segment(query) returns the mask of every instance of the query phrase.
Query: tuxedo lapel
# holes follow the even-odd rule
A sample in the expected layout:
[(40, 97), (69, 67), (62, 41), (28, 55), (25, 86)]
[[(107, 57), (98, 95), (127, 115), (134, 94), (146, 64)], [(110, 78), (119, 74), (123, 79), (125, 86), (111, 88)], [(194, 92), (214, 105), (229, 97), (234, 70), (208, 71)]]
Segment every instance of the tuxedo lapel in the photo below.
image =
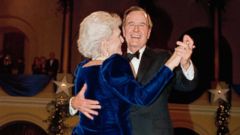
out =
[(143, 53), (140, 63), (139, 68), (137, 75), (137, 80), (138, 82), (142, 82), (142, 80), (144, 77), (146, 73), (147, 73), (151, 66), (152, 60), (151, 54), (149, 49), (147, 47)]

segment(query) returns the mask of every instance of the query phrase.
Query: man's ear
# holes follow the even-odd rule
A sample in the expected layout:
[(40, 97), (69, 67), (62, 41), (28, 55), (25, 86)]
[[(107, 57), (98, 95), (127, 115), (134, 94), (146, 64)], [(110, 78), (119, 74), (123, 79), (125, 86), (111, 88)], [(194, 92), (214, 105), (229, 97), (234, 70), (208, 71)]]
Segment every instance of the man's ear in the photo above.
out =
[(147, 39), (149, 39), (151, 34), (151, 27), (148, 32)]
[(125, 39), (125, 30), (123, 25), (122, 27), (122, 34)]

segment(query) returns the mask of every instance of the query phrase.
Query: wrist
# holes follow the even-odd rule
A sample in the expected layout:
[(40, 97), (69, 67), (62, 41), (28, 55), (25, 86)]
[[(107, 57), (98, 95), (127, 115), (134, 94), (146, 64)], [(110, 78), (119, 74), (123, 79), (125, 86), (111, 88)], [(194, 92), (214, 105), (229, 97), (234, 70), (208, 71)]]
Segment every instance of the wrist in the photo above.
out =
[(167, 66), (172, 72), (175, 67), (175, 66), (170, 63), (165, 63), (166, 68)]
[(70, 101), (71, 106), (73, 109), (77, 109), (76, 108), (74, 105), (75, 99), (76, 97), (75, 96), (71, 98)]
[(190, 60), (186, 60), (186, 61), (181, 63), (181, 66), (186, 70), (189, 68), (190, 64)]

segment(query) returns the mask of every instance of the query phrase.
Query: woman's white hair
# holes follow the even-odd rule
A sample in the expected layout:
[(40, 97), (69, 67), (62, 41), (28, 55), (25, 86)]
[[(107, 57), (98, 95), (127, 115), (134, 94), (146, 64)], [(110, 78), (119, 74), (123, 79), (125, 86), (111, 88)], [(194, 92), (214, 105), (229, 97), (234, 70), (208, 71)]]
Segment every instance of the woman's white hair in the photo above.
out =
[(112, 35), (113, 31), (113, 29), (120, 26), (121, 24), (121, 20), (119, 16), (117, 14), (113, 13), (113, 14), (103, 11), (96, 11), (85, 17), (83, 21), (81, 22), (79, 32), (79, 37), (77, 42), (78, 44), (78, 49), (81, 54), (86, 57), (95, 59), (93, 58), (101, 57), (101, 49), (100, 49), (102, 41), (108, 38)]

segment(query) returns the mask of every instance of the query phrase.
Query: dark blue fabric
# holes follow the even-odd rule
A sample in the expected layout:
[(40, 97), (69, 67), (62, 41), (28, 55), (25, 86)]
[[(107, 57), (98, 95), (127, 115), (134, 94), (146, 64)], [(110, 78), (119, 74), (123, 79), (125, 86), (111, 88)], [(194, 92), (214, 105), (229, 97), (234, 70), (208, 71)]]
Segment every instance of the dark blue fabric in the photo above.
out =
[(2, 87), (5, 92), (12, 96), (33, 96), (37, 94), (49, 83), (50, 79), (50, 77), (46, 75), (15, 75), (3, 74), (1, 75), (0, 76), (0, 86)]
[(141, 86), (134, 78), (128, 61), (119, 55), (115, 54), (108, 59), (104, 61), (103, 65), (98, 65), (86, 67), (82, 67), (87, 61), (80, 64), (76, 72), (75, 87), (75, 94), (77, 94), (85, 82), (87, 85), (87, 90), (85, 94), (85, 98), (90, 99), (94, 99), (99, 101), (102, 107), (99, 111), (99, 115), (94, 117), (94, 120), (90, 120), (82, 114), (80, 114), (80, 122), (73, 130), (72, 135), (131, 135), (131, 127), (129, 119), (129, 110), (131, 104), (148, 105), (152, 103), (160, 94), (161, 90), (172, 77), (173, 73), (170, 69), (164, 66), (159, 70), (159, 72), (155, 78), (145, 86)]
[(130, 104), (143, 105), (149, 105), (155, 101), (157, 97), (157, 96), (154, 95), (160, 95), (162, 89), (173, 75), (173, 74), (170, 70), (170, 69), (163, 65), (153, 80), (147, 83), (146, 85), (142, 86), (134, 79), (131, 68), (128, 62), (128, 61), (123, 60), (122, 56), (116, 55), (111, 59), (109, 59), (104, 62), (103, 65), (101, 74), (103, 75), (103, 79), (106, 83), (112, 90), (119, 97), (126, 102)]

